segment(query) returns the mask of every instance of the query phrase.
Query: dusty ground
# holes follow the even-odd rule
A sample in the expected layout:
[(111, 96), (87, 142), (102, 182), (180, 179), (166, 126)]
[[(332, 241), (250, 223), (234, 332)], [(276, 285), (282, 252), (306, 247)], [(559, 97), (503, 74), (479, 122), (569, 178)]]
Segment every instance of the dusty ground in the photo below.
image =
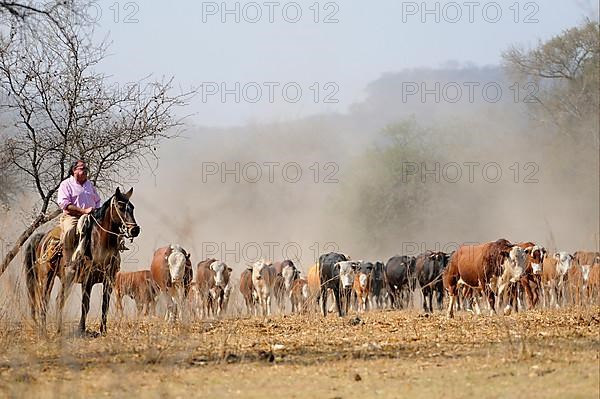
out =
[(527, 312), (512, 316), (474, 317), (469, 314), (459, 314), (455, 320), (448, 320), (440, 313), (427, 317), (411, 311), (379, 311), (340, 318), (330, 316), (326, 319), (316, 316), (276, 316), (269, 319), (240, 318), (217, 321), (185, 323), (172, 327), (159, 320), (109, 322), (109, 336), (101, 338), (62, 338), (51, 335), (47, 338), (38, 337), (29, 323), (17, 324), (3, 323), (0, 333), (0, 397), (130, 397), (134, 394), (144, 398), (163, 397), (238, 397), (325, 398), (434, 396), (467, 397), (573, 397), (600, 398), (600, 306), (590, 308)]

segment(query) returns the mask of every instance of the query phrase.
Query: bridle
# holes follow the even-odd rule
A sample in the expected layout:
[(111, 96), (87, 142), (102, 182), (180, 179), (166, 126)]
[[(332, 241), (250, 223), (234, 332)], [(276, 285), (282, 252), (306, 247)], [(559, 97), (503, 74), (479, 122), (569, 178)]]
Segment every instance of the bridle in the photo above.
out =
[(112, 212), (116, 212), (121, 223), (119, 227), (119, 234), (112, 231), (105, 229), (97, 219), (91, 214), (89, 215), (103, 232), (114, 235), (118, 237), (122, 237), (129, 238), (132, 242), (134, 237), (129, 234), (129, 226), (134, 226), (138, 224), (131, 222), (126, 222), (118, 208), (116, 207), (115, 202), (122, 203), (126, 206), (129, 204), (129, 201), (118, 201), (114, 195), (111, 199), (110, 208), (111, 215), (111, 219), (114, 219)]
[[(118, 216), (121, 223), (119, 227), (120, 233), (119, 235), (129, 239), (133, 241), (133, 237), (129, 234), (130, 229), (129, 228), (137, 225), (137, 223), (131, 222), (126, 222), (118, 208), (115, 204), (116, 202), (124, 204), (126, 208), (130, 204), (129, 200), (125, 201), (119, 201), (113, 196), (111, 200), (110, 209), (111, 207), (111, 212), (115, 211)], [(111, 218), (112, 220), (112, 213)]]

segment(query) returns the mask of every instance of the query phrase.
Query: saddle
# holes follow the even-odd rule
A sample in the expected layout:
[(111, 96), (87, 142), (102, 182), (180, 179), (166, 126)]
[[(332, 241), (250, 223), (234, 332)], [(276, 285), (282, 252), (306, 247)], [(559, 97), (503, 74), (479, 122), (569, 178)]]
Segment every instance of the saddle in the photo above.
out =
[(43, 239), (41, 243), (41, 253), (39, 261), (44, 263), (46, 262), (55, 263), (62, 255), (63, 244), (60, 239), (60, 235), (61, 229), (59, 225), (53, 229), (49, 231)]

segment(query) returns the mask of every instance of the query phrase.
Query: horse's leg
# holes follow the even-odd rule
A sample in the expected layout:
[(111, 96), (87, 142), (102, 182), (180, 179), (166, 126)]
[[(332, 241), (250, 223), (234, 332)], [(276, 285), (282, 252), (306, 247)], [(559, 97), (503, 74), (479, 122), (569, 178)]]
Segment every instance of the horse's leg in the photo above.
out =
[(86, 320), (90, 305), (90, 297), (93, 285), (92, 281), (91, 276), (84, 279), (82, 286), (82, 302), (81, 315), (78, 329), (78, 333), (80, 336), (84, 336), (86, 332)]
[(64, 277), (61, 282), (61, 288), (59, 292), (58, 300), (57, 319), (57, 331), (60, 335), (62, 331), (62, 315), (65, 303), (70, 293), (75, 278), (76, 272), (76, 264), (69, 262), (64, 269)]
[(44, 280), (40, 282), (44, 284), (42, 294), (37, 298), (37, 302), (36, 307), (38, 307), (39, 313), (39, 320), (41, 332), (46, 333), (46, 328), (47, 308), (56, 275), (56, 270), (57, 269), (53, 268), (45, 274)]
[(107, 318), (110, 302), (110, 297), (112, 292), (113, 286), (112, 281), (107, 281), (106, 278), (103, 284), (103, 288), (102, 311), (102, 315), (100, 329), (100, 335), (106, 335), (107, 331)]

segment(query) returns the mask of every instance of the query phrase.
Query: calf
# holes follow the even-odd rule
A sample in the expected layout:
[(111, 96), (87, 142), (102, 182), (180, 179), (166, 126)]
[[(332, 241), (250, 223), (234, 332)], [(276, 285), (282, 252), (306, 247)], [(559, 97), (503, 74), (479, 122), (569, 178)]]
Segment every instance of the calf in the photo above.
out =
[(256, 302), (254, 296), (254, 292), (252, 280), (252, 267), (246, 269), (241, 273), (240, 280), (240, 284), (239, 288), (245, 302), (246, 308), (248, 315), (256, 314)]
[(118, 272), (116, 276), (114, 290), (116, 298), (116, 303), (117, 311), (122, 317), (123, 311), (122, 300), (123, 296), (128, 296), (135, 300), (138, 318), (142, 310), (145, 317), (150, 313), (154, 316), (157, 296), (160, 294), (158, 287), (152, 278), (150, 270), (141, 270), (143, 271), (125, 272)]
[(320, 274), (318, 264), (316, 264), (311, 266), (308, 270), (307, 277), (307, 282), (310, 295), (309, 300), (309, 306), (311, 309), (311, 311), (318, 311), (318, 302), (320, 298), (321, 289), (320, 284)]
[(502, 294), (504, 293), (506, 304), (504, 311), (504, 314), (510, 314), (512, 308), (513, 309), (518, 310), (517, 302), (518, 298), (518, 288), (523, 274), (527, 265), (530, 248), (524, 250), (520, 247), (516, 245), (509, 251), (508, 255), (503, 264), (503, 269), (502, 273), (498, 279), (498, 296), (502, 301), (503, 297)]
[(224, 312), (226, 289), (229, 284), (232, 269), (223, 262), (212, 258), (197, 263), (196, 283), (198, 296), (197, 301), (201, 317), (206, 316), (219, 316)]
[(522, 242), (515, 244), (519, 247), (528, 251), (527, 264), (520, 280), (520, 284), (524, 290), (527, 302), (528, 309), (533, 309), (539, 301), (541, 288), (541, 278), (543, 262), (546, 256), (546, 250), (541, 246), (537, 245), (532, 242)]
[(298, 278), (293, 281), (289, 294), (292, 309), (292, 313), (301, 312), (305, 312), (309, 298), (310, 294), (307, 280)]
[(355, 271), (355, 274), (353, 286), (354, 291), (358, 304), (358, 310), (364, 312), (368, 310), (369, 301), (368, 301), (371, 290), (371, 282), (372, 284), (371, 275), (374, 267), (373, 263), (369, 262), (360, 262)]
[(582, 295), (585, 288), (587, 278), (589, 277), (589, 265), (580, 265), (574, 262), (573, 263), (567, 273), (566, 283), (568, 294), (568, 299), (571, 304), (578, 306), (582, 306)]
[(589, 303), (596, 305), (598, 304), (598, 299), (600, 296), (600, 257), (598, 257), (590, 267), (589, 272), (588, 281), (586, 289), (586, 292)]
[(255, 297), (257, 298), (261, 313), (262, 316), (271, 316), (271, 304), (273, 289), (273, 285), (275, 281), (275, 269), (273, 268), (263, 260), (259, 260), (252, 265), (252, 283)]
[(341, 306), (344, 314), (347, 314), (352, 300), (352, 292), (355, 276), (355, 272), (359, 263), (355, 261), (342, 261), (335, 264), (334, 266), (337, 270), (339, 274), (340, 286), (339, 284)]
[(385, 267), (385, 277), (387, 284), (388, 293), (391, 299), (392, 307), (398, 309), (408, 305), (411, 300), (412, 293), (416, 285), (416, 258), (411, 256), (404, 256), (395, 256), (389, 259)]
[(370, 284), (371, 288), (370, 293), (370, 300), (373, 308), (380, 309), (384, 308), (386, 294), (385, 285), (385, 275), (384, 265), (381, 261), (377, 261), (373, 264), (373, 268), (370, 277)]
[(436, 293), (436, 300), (438, 305), (438, 309), (441, 310), (443, 305), (443, 287), (442, 274), (449, 260), (449, 256), (443, 252), (438, 252), (428, 251), (416, 257), (416, 265), (415, 267), (417, 279), (421, 288), (423, 300), (423, 308), (425, 313), (433, 313), (433, 294)]
[(542, 283), (544, 290), (545, 301), (547, 306), (552, 306), (552, 304), (558, 308), (563, 302), (565, 292), (565, 288), (569, 270), (573, 259), (572, 255), (566, 252), (557, 252), (551, 257), (547, 257), (543, 262)]
[(340, 317), (343, 315), (340, 303), (340, 282), (339, 267), (335, 267), (337, 263), (349, 260), (346, 255), (333, 252), (321, 255), (318, 262), (319, 278), (321, 283), (320, 288), (321, 309), (323, 316), (327, 316), (327, 290), (331, 288), (335, 300), (338, 313)]

